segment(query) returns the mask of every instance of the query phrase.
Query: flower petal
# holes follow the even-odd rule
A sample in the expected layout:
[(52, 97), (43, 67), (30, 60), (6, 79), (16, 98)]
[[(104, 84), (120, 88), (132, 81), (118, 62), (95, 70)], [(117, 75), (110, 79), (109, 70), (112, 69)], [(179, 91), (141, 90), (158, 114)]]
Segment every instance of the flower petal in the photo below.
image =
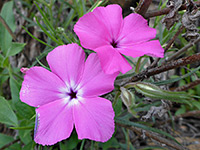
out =
[(39, 105), (43, 105), (45, 104), (53, 101), (59, 99), (59, 94), (60, 94), (59, 90), (60, 88), (65, 87), (65, 85), (60, 78), (51, 72), (41, 67), (33, 67), (26, 71), (26, 72), (23, 83), (22, 82), (22, 87), (20, 91), (20, 100), (24, 102), (31, 106), (38, 107)]
[(78, 84), (78, 82), (80, 79), (80, 77), (84, 68), (85, 54), (81, 47), (76, 44), (67, 44), (69, 45), (65, 45), (59, 46), (52, 51), (47, 55), (47, 60), (50, 67), (53, 73), (57, 74), (63, 81), (69, 83), (71, 82), (71, 84)]
[(156, 37), (156, 29), (152, 28), (149, 27), (147, 23), (147, 19), (146, 21), (141, 15), (132, 13), (133, 14), (131, 14), (124, 18), (124, 25), (122, 29), (122, 31), (118, 39), (119, 43), (118, 45), (119, 47), (123, 47), (125, 45), (131, 45), (147, 41)]
[(114, 88), (114, 81), (118, 73), (110, 74), (105, 74), (102, 69), (100, 63), (99, 59), (97, 54), (93, 53), (88, 56), (88, 57), (85, 64), (85, 68), (82, 79), (80, 83), (80, 89), (84, 91), (82, 96), (84, 97), (87, 96), (99, 96), (109, 92), (113, 90)]
[(123, 25), (122, 9), (119, 5), (115, 4), (111, 5), (106, 6), (108, 7), (99, 7), (97, 8), (93, 11), (94, 15), (100, 19), (101, 19), (101, 22), (104, 23), (107, 28), (109, 32), (111, 37), (115, 39), (117, 38), (120, 32)]
[(155, 41), (150, 41), (134, 45), (135, 46), (131, 46), (127, 47), (124, 49), (119, 50), (120, 52), (121, 53), (128, 56), (137, 57), (145, 55), (147, 55), (155, 57), (162, 57), (160, 58), (164, 57), (164, 50), (161, 46), (159, 41), (157, 40), (153, 40)]
[(34, 139), (36, 143), (44, 145), (52, 145), (56, 143), (69, 137), (70, 136), (73, 129), (74, 124), (73, 117), (73, 107), (69, 107), (63, 102), (65, 101), (61, 99), (48, 104), (42, 106), (36, 109), (36, 112), (38, 116), (38, 121), (36, 121), (36, 128), (35, 135)]
[(103, 142), (105, 142), (111, 138), (113, 133), (114, 133), (114, 113), (111, 102), (103, 98), (97, 97), (95, 98), (83, 99), (79, 104), (74, 106), (74, 116), (75, 126), (78, 136), (79, 139), (83, 139), (86, 138), (92, 140)]
[(106, 7), (97, 7), (93, 12), (89, 12), (79, 19), (74, 28), (75, 33), (77, 34), (80, 40), (82, 46), (89, 49), (94, 49), (101, 46), (108, 45), (112, 42), (113, 39), (116, 39), (120, 31), (123, 21), (122, 14), (122, 10), (120, 6), (118, 5), (109, 5)]
[(108, 74), (112, 74), (116, 72), (117, 72), (121, 71), (119, 72), (125, 73), (133, 68), (131, 66), (124, 57), (119, 53), (117, 49), (115, 49), (111, 46), (103, 46), (105, 47), (101, 47), (94, 50), (97, 52), (97, 53), (99, 57), (100, 61), (102, 67), (104, 72)]

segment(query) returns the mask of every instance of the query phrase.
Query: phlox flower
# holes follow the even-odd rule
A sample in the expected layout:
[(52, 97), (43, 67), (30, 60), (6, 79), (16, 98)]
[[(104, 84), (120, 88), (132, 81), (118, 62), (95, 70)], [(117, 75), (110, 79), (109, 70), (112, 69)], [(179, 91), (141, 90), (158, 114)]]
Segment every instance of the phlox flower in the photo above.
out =
[(35, 133), (34, 138), (35, 142), (44, 145), (52, 145), (60, 141), (69, 137), (74, 127), (74, 126), (80, 140), (85, 138), (97, 141), (104, 142), (111, 138), (114, 131), (114, 112), (110, 101), (99, 96), (111, 91), (114, 87), (114, 81), (118, 73), (110, 75), (106, 74), (102, 71), (98, 57), (95, 53), (89, 55), (85, 62), (85, 54), (81, 47), (76, 44), (70, 44), (57, 47), (47, 55), (47, 61), (50, 67), (51, 71), (49, 71), (41, 67), (33, 67), (29, 69), (26, 69), (24, 79), (20, 93), (20, 97), (21, 101), (31, 106), (36, 107), (36, 116)]
[(124, 55), (135, 57), (146, 55), (157, 57), (163, 57), (164, 51), (160, 44), (158, 40), (149, 41), (156, 37), (156, 30), (148, 26), (147, 22), (141, 15), (134, 13), (129, 15), (123, 19), (122, 14), (122, 10), (119, 5), (113, 4), (106, 7), (98, 7), (92, 12), (90, 12), (81, 17), (75, 25), (74, 30), (80, 40), (82, 46), (87, 49), (94, 50), (99, 55), (100, 61), (102, 67), (105, 72), (110, 74), (114, 72), (121, 71), (119, 72), (125, 73), (131, 69), (131, 66), (123, 56)]

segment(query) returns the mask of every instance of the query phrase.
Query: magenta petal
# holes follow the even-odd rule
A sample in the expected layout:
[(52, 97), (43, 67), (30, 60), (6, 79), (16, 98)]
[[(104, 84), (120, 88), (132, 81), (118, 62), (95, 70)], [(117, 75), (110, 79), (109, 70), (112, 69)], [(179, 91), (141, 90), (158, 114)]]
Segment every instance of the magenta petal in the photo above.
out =
[(76, 44), (67, 44), (69, 45), (65, 45), (59, 46), (52, 51), (47, 55), (47, 60), (50, 67), (53, 73), (57, 74), (64, 82), (69, 82), (67, 83), (73, 82), (75, 82), (70, 84), (78, 84), (78, 82), (80, 79), (80, 77), (84, 68), (85, 54), (81, 47)]
[(103, 142), (105, 142), (111, 138), (113, 133), (114, 133), (114, 113), (111, 102), (103, 98), (96, 97), (98, 98), (93, 98), (83, 99), (79, 104), (74, 106), (74, 116), (75, 126), (78, 136), (79, 139), (84, 139), (86, 138), (92, 140)]
[(120, 32), (121, 28), (123, 25), (122, 9), (119, 5), (113, 4), (114, 5), (109, 5), (106, 7), (100, 7), (96, 8), (93, 12), (96, 17), (100, 19), (102, 23), (104, 23), (107, 28), (109, 32), (111, 37), (114, 39), (116, 39), (118, 36)]
[(147, 55), (155, 57), (162, 57), (160, 58), (164, 57), (164, 50), (161, 46), (159, 41), (158, 40), (154, 40), (154, 41), (145, 42), (143, 43), (137, 44), (133, 46), (127, 47), (124, 49), (119, 50), (120, 52), (121, 53), (128, 56), (137, 57), (145, 55)]
[(51, 102), (60, 98), (59, 96), (60, 92), (59, 93), (60, 88), (65, 87), (65, 85), (60, 78), (51, 72), (41, 67), (33, 67), (26, 71), (20, 92), (20, 99), (25, 103), (26, 103), (31, 106), (38, 107), (39, 105), (43, 105), (47, 103)]
[(112, 74), (116, 72), (117, 72), (121, 71), (119, 72), (125, 73), (130, 70), (132, 69), (132, 68), (125, 58), (117, 51), (119, 50), (112, 48), (114, 47), (108, 46), (103, 46), (105, 47), (101, 47), (94, 50), (97, 52), (97, 53), (99, 57), (100, 61), (102, 67), (104, 72), (108, 74)]
[(123, 24), (122, 11), (121, 7), (118, 5), (109, 5), (106, 7), (100, 7), (96, 8), (93, 12), (89, 12), (79, 19), (74, 28), (75, 33), (77, 34), (81, 42), (81, 45), (86, 48), (90, 49), (94, 49), (101, 46), (108, 45), (112, 42), (113, 39), (116, 39), (120, 31), (122, 24)]
[(154, 28), (150, 28), (147, 23), (147, 19), (146, 21), (141, 15), (137, 14), (131, 14), (124, 18), (124, 25), (122, 29), (122, 31), (118, 39), (119, 43), (119, 47), (126, 45), (131, 45), (147, 41), (156, 37), (156, 30)]
[(83, 97), (88, 96), (99, 96), (109, 92), (113, 90), (114, 88), (114, 81), (118, 73), (110, 74), (105, 74), (102, 69), (100, 63), (99, 59), (97, 54), (93, 53), (88, 56), (88, 57), (85, 64), (85, 68), (81, 82), (80, 81), (81, 90), (83, 90)]
[(76, 33), (80, 40), (82, 46), (89, 49), (93, 49), (100, 46), (105, 45), (106, 45), (110, 42), (108, 41), (112, 38), (110, 38), (108, 30), (104, 24), (97, 18), (96, 17), (92, 12), (89, 12), (79, 19), (77, 23), (75, 24), (74, 28), (74, 32)]
[(44, 145), (52, 145), (56, 143), (69, 137), (70, 136), (73, 129), (74, 124), (73, 117), (73, 107), (68, 107), (64, 102), (64, 100), (58, 100), (53, 102), (42, 106), (36, 109), (36, 113), (38, 117), (38, 121), (36, 121), (35, 134), (35, 135), (34, 139), (36, 143)]

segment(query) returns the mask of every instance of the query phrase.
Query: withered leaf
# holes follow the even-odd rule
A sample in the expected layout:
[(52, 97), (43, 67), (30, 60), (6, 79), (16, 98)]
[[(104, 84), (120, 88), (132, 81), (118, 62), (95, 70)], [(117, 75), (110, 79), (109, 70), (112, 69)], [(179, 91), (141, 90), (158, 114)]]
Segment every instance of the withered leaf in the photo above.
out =
[(166, 5), (169, 9), (170, 7), (170, 12), (162, 19), (162, 23), (166, 23), (165, 24), (168, 30), (174, 25), (174, 23), (179, 21), (180, 17), (178, 13), (178, 11), (181, 6), (183, 2), (183, 0), (168, 0), (167, 5)]

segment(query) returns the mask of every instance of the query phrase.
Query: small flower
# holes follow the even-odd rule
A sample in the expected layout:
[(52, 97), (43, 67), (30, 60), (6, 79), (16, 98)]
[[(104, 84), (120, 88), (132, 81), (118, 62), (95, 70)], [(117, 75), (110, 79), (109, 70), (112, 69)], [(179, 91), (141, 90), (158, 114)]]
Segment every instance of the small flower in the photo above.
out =
[(143, 56), (144, 54), (157, 57), (163, 57), (164, 53), (164, 50), (161, 46), (158, 40), (149, 41), (156, 37), (156, 30), (148, 26), (147, 22), (141, 15), (133, 13), (129, 15), (123, 19), (122, 14), (122, 10), (120, 6), (115, 4), (116, 5), (109, 5), (106, 7), (97, 7), (93, 12), (89, 12), (79, 19), (74, 28), (75, 33), (77, 34), (83, 47), (89, 49), (96, 51), (99, 56), (102, 67), (105, 73), (111, 74), (118, 71), (125, 73), (132, 68), (125, 58), (122, 56), (125, 55), (135, 57)]
[(84, 51), (76, 44), (71, 44), (58, 47), (48, 54), (47, 59), (51, 72), (41, 67), (33, 67), (26, 71), (20, 94), (20, 100), (34, 107), (38, 107), (36, 110), (36, 115), (35, 134), (34, 138), (35, 142), (44, 145), (52, 145), (60, 141), (69, 137), (75, 125), (75, 128), (79, 139), (83, 139), (85, 138), (97, 141), (104, 142), (111, 138), (114, 131), (114, 112), (110, 101), (100, 97), (97, 97), (111, 91), (114, 87), (114, 81), (118, 73), (110, 75), (106, 74), (102, 71), (98, 57), (96, 54), (90, 54), (86, 61)]

